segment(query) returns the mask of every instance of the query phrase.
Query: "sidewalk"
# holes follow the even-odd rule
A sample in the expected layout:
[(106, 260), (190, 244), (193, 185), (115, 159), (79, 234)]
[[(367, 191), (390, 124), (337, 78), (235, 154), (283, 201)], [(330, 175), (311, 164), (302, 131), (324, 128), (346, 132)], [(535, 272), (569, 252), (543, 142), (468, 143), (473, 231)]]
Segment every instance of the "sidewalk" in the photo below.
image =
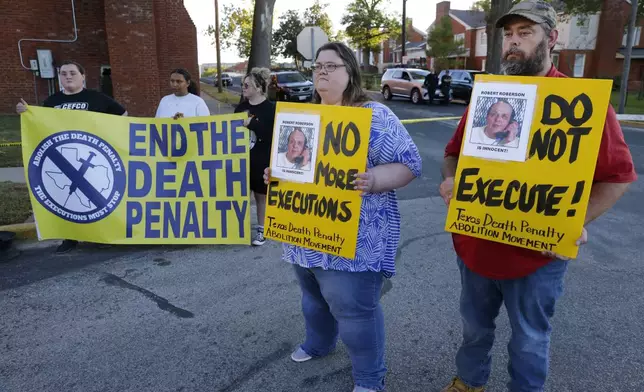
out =
[(229, 114), (234, 113), (234, 108), (231, 104), (223, 103), (213, 98), (209, 95), (204, 92), (201, 92), (201, 98), (203, 98), (210, 111), (211, 115), (216, 115)]
[(26, 183), (24, 172), (24, 167), (12, 167), (10, 168), (0, 168), (0, 182), (7, 182)]

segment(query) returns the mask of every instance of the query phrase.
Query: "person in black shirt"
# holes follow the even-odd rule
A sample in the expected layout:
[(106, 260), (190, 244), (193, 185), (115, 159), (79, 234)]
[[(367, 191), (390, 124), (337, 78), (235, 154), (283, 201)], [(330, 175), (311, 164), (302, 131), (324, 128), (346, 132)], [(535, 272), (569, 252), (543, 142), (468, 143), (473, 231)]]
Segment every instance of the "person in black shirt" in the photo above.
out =
[(433, 104), (433, 101), (435, 97), (436, 88), (438, 87), (438, 78), (436, 74), (432, 71), (426, 75), (424, 82), (424, 87), (428, 90), (429, 102), (429, 104)]
[(244, 78), (242, 85), (242, 94), (245, 99), (241, 104), (236, 107), (235, 112), (247, 112), (249, 117), (244, 124), (250, 131), (251, 135), (250, 148), (250, 188), (254, 194), (257, 206), (257, 216), (258, 224), (255, 238), (251, 243), (257, 247), (265, 243), (263, 222), (265, 218), (265, 211), (267, 187), (263, 178), (264, 169), (270, 165), (270, 157), (275, 114), (275, 105), (268, 100), (266, 96), (270, 71), (265, 68), (253, 68), (249, 74)]
[[(51, 108), (73, 110), (83, 110), (101, 113), (126, 116), (127, 112), (125, 108), (113, 99), (103, 93), (84, 88), (85, 74), (84, 68), (78, 63), (71, 61), (66, 61), (61, 65), (59, 73), (62, 85), (64, 90), (56, 93), (50, 96), (44, 101), (43, 106)], [(64, 240), (61, 245), (57, 248), (57, 253), (66, 253), (72, 250), (77, 246), (78, 242), (74, 240)], [(21, 102), (17, 104), (16, 109), (17, 113), (20, 114), (28, 110), (28, 104), (21, 98)]]

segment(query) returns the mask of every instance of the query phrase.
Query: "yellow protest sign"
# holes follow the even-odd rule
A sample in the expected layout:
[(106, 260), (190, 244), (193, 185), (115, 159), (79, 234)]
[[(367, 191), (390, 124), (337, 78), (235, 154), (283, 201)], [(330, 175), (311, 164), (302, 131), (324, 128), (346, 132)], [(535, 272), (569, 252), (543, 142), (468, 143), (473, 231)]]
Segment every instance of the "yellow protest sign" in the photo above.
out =
[(455, 184), (446, 222), (446, 230), (452, 232), (539, 251), (550, 251), (568, 257), (576, 257), (579, 248), (575, 243), (582, 232), (609, 100), (612, 81), (565, 78), (521, 77), (477, 75), (455, 178)]
[(70, 239), (101, 243), (124, 244), (250, 244), (249, 164), (249, 134), (243, 123), (244, 114), (190, 118), (176, 120), (114, 116), (90, 112), (31, 107), (21, 117), (24, 164), (31, 193), (31, 201), (41, 239)]
[(366, 171), (372, 110), (365, 108), (304, 104), (295, 104), (279, 102), (277, 106), (271, 160), (272, 177), (268, 188), (265, 227), (265, 237), (331, 254), (353, 259), (355, 255), (362, 197), (351, 183), (355, 174)]

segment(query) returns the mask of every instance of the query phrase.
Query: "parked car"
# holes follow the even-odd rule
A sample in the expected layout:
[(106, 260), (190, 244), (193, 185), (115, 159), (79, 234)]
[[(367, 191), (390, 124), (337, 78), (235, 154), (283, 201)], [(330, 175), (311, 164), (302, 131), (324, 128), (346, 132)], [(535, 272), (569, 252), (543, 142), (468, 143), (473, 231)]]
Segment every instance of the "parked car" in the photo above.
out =
[(269, 82), (268, 95), (272, 100), (279, 100), (303, 102), (308, 102), (312, 100), (314, 88), (313, 82), (305, 77), (303, 74), (298, 71), (280, 71), (271, 73), (271, 79), (276, 78), (276, 84)]
[[(429, 71), (420, 69), (410, 68), (391, 68), (384, 73), (381, 80), (381, 91), (385, 100), (390, 100), (395, 96), (409, 99), (415, 104), (419, 104), (429, 99), (427, 91), (424, 87), (424, 81)], [(448, 103), (451, 99), (451, 94), (447, 98), (437, 87), (434, 100), (444, 103)]]
[[(230, 75), (226, 73), (223, 73), (221, 74), (222, 84), (224, 87), (233, 85), (233, 81), (231, 76)], [(213, 85), (217, 87), (218, 85), (218, 78), (216, 74), (214, 77), (214, 81)]]
[[(452, 95), (454, 99), (459, 99), (463, 100), (468, 104), (470, 101), (475, 75), (485, 73), (484, 71), (472, 70), (462, 70), (454, 69), (449, 71), (452, 81), (451, 85)], [(439, 81), (445, 73), (445, 69), (439, 73)]]

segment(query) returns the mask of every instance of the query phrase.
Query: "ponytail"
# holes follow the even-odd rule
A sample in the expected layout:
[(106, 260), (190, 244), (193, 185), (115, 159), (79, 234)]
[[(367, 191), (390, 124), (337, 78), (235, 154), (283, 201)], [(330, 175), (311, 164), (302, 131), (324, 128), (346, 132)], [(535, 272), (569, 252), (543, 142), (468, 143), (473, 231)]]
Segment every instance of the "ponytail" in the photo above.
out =
[(189, 81), (188, 89), (188, 93), (195, 95), (197, 95), (197, 90), (195, 82), (191, 80), (192, 81)]

